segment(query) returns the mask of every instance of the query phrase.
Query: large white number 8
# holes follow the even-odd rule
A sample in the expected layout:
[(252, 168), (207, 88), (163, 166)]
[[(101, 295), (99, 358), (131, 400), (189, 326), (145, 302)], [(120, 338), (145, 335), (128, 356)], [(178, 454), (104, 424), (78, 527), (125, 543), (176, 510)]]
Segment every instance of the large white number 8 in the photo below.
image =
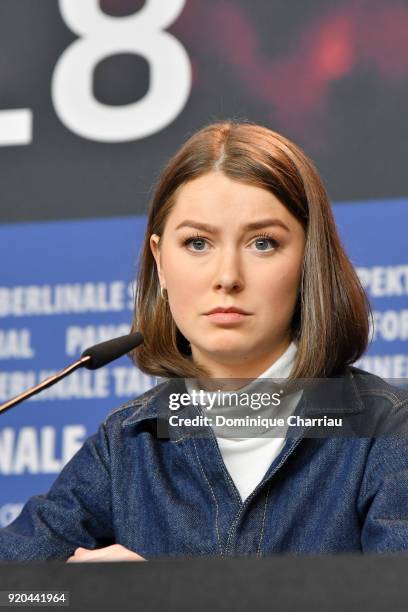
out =
[[(186, 104), (191, 88), (191, 67), (187, 53), (179, 41), (164, 29), (170, 25), (182, 11), (186, 0), (146, 0), (145, 5), (135, 14), (124, 17), (112, 17), (102, 11), (97, 0), (59, 0), (61, 14), (68, 27), (80, 37), (65, 50), (56, 64), (51, 85), (52, 100), (57, 114), (68, 129), (87, 139), (106, 142), (121, 142), (140, 139), (155, 133), (171, 123), (180, 113)], [(149, 90), (143, 98), (133, 103), (117, 107), (102, 104), (92, 95), (92, 81), (94, 68), (102, 59), (118, 53), (133, 53), (143, 56), (149, 62), (150, 74)]]

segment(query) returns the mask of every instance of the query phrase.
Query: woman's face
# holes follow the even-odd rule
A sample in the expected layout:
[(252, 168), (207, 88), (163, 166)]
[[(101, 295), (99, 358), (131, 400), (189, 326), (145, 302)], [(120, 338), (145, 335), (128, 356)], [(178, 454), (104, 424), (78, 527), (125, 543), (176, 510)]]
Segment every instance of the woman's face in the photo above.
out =
[[(213, 171), (181, 186), (167, 222), (158, 248), (159, 237), (153, 233), (150, 240), (151, 248), (156, 261), (161, 285), (167, 289), (170, 310), (177, 326), (190, 343), (194, 361), (205, 366), (216, 376), (221, 372), (226, 375), (225, 366), (240, 376), (255, 376), (267, 368), (290, 344), (290, 325), (298, 295), (305, 241), (305, 234), (301, 224), (281, 203), (274, 195), (264, 189), (232, 180), (220, 172)], [(209, 311), (218, 307), (243, 309), (247, 314), (241, 317), (208, 315)]]

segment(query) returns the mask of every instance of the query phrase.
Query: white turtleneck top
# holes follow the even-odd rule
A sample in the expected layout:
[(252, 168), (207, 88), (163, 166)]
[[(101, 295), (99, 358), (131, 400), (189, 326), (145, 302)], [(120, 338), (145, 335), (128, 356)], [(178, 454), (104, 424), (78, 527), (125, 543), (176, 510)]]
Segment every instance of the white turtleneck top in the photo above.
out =
[[(267, 430), (258, 437), (242, 438), (228, 437), (226, 431), (221, 429), (221, 435), (216, 435), (220, 430), (214, 429), (218, 445), (225, 465), (243, 501), (247, 498), (262, 479), (271, 464), (283, 448), (286, 437), (271, 437)], [(297, 349), (296, 343), (292, 342), (284, 353), (267, 369), (256, 379), (246, 386), (239, 389), (236, 393), (249, 393), (259, 388), (263, 378), (283, 379), (288, 377), (292, 369)], [(283, 409), (286, 417), (294, 412), (300, 398), (302, 391), (288, 395), (284, 400), (285, 404)], [(186, 379), (186, 386), (189, 393), (194, 389), (199, 390), (196, 379)]]

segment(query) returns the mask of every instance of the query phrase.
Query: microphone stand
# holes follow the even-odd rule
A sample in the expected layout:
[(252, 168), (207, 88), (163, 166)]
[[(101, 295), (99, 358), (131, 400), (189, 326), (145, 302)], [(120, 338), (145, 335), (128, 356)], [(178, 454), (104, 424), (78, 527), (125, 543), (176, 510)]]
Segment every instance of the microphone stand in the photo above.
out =
[(82, 367), (93, 358), (89, 355), (82, 357), (81, 358), (64, 369), (47, 378), (35, 386), (23, 392), (15, 397), (0, 405), (0, 414), (4, 412), (23, 401), (49, 387), (61, 380), (79, 368)]

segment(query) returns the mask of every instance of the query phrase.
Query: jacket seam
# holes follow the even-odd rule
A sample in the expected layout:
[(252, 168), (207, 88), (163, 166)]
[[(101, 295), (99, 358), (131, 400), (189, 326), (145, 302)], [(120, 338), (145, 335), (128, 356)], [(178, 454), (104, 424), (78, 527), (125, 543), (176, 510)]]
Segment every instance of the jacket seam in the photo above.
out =
[[(243, 515), (248, 504), (248, 500), (252, 499), (259, 491), (260, 483), (257, 486), (248, 497), (247, 497), (243, 506), (238, 513), (237, 516), (232, 525), (229, 533), (226, 548), (227, 555), (231, 549), (231, 542), (234, 530), (239, 521)], [(268, 486), (271, 486), (271, 481), (273, 477), (283, 464), (288, 456), (293, 452), (303, 438), (298, 438), (292, 449), (286, 451), (278, 464), (275, 468), (273, 473), (268, 477), (271, 479)], [(306, 428), (305, 433), (309, 428)]]
[(270, 480), (268, 485), (267, 490), (264, 507), (264, 511), (263, 516), (261, 529), (260, 538), (257, 550), (257, 556), (262, 556), (261, 553), (261, 547), (263, 539), (265, 525), (266, 513), (271, 485), (272, 480)]
[(103, 423), (106, 424), (109, 419), (114, 416), (118, 413), (128, 408), (132, 407), (133, 403), (133, 401), (131, 401), (116, 408), (107, 415)]
[(360, 395), (366, 397), (374, 397), (379, 396), (384, 397), (390, 400), (390, 401), (395, 400), (396, 404), (393, 404), (393, 408), (398, 407), (402, 404), (407, 403), (407, 400), (401, 400), (393, 393), (383, 389), (377, 389), (375, 390), (366, 390), (368, 391), (362, 390), (360, 391)]
[(185, 440), (191, 437), (191, 434), (186, 434), (186, 435), (174, 440), (171, 441), (175, 444), (176, 444)]
[(221, 556), (223, 556), (222, 546), (221, 541), (218, 522), (219, 514), (219, 506), (212, 486), (204, 471), (197, 451), (196, 442), (193, 437), (192, 440), (194, 447), (197, 460), (201, 471), (210, 489), (213, 499), (215, 503), (216, 511), (216, 515), (215, 520), (218, 543)]
[(394, 406), (395, 411), (396, 410), (400, 410), (402, 408), (408, 407), (408, 399), (404, 399), (406, 400), (400, 400), (399, 403)]
[(369, 478), (366, 472), (366, 468), (369, 455), (371, 451), (373, 443), (372, 442), (365, 459), (364, 464), (364, 468), (361, 480), (358, 494), (356, 498), (357, 512), (358, 516), (360, 516), (360, 512), (358, 510), (359, 501), (361, 498), (365, 499), (368, 491), (368, 482)]

